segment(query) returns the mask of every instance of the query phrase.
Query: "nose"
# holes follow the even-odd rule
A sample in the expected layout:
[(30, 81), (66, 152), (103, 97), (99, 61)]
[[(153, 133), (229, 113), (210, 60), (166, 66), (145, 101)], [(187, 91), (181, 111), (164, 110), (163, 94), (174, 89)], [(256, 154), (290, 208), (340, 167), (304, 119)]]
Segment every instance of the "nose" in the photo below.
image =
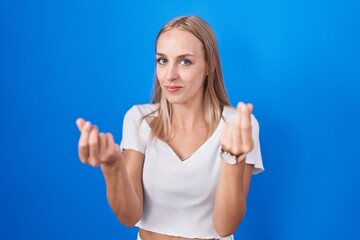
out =
[(176, 64), (169, 64), (168, 66), (166, 78), (169, 81), (173, 81), (177, 79), (178, 77), (178, 70)]

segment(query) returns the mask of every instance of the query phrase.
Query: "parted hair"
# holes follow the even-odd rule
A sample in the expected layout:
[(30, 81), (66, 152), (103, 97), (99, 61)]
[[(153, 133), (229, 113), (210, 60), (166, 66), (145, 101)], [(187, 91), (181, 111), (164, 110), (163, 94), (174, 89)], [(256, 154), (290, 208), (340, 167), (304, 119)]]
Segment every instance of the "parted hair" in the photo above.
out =
[[(223, 79), (217, 42), (214, 32), (207, 22), (205, 22), (202, 18), (195, 16), (182, 16), (174, 19), (165, 24), (158, 33), (155, 44), (155, 53), (158, 40), (161, 34), (172, 29), (176, 28), (180, 30), (186, 31), (194, 35), (202, 44), (208, 71), (205, 81), (203, 98), (204, 104), (205, 119), (209, 129), (208, 134), (209, 136), (215, 131), (217, 124), (221, 119), (223, 107), (230, 105), (225, 89)], [(152, 101), (153, 104), (158, 104), (158, 108), (153, 112), (145, 116), (151, 128), (151, 138), (157, 137), (166, 141), (171, 139), (172, 107), (162, 92), (158, 79), (155, 76), (155, 83)], [(156, 117), (147, 118), (157, 112)]]

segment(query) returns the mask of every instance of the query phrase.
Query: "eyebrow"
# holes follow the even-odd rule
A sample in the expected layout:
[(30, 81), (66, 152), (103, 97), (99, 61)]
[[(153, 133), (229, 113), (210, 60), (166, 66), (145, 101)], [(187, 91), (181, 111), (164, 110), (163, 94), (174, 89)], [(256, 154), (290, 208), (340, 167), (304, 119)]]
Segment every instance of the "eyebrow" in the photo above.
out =
[[(191, 57), (195, 57), (195, 55), (189, 53), (185, 53), (185, 54), (180, 55), (175, 58)], [(162, 57), (166, 56), (166, 54), (158, 52), (156, 52), (156, 55), (162, 56)]]

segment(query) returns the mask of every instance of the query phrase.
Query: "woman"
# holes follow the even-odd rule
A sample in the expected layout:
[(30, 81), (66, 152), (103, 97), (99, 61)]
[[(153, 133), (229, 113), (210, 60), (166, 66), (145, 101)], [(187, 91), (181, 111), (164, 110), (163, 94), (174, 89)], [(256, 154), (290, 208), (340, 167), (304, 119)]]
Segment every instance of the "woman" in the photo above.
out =
[(79, 154), (81, 162), (96, 166), (100, 166), (105, 177), (108, 202), (121, 223), (127, 226), (138, 226), (139, 230), (138, 239), (147, 240), (226, 239), (233, 239), (233, 234), (242, 220), (246, 209), (246, 199), (249, 189), (252, 174), (260, 172), (263, 168), (258, 137), (259, 131), (258, 123), (252, 114), (252, 104), (238, 103), (236, 110), (230, 106), (224, 87), (219, 55), (215, 36), (211, 28), (205, 21), (196, 16), (175, 18), (160, 30), (156, 42), (156, 73), (155, 90), (152, 104), (135, 105), (124, 116), (123, 135), (120, 152), (111, 134), (99, 132), (97, 127), (79, 118), (76, 123), (81, 132), (79, 143)]

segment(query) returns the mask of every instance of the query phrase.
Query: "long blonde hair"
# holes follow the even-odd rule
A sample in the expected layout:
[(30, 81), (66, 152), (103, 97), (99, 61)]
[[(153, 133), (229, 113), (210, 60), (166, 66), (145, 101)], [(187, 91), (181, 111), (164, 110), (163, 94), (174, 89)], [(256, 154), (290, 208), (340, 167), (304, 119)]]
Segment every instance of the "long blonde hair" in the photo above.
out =
[[(208, 71), (204, 86), (204, 95), (205, 119), (209, 129), (208, 133), (209, 137), (215, 130), (222, 115), (222, 110), (224, 106), (230, 105), (224, 86), (219, 54), (216, 38), (212, 29), (202, 18), (195, 16), (182, 16), (172, 20), (163, 26), (159, 32), (156, 39), (155, 50), (156, 51), (157, 42), (161, 34), (174, 28), (186, 31), (192, 34), (202, 42)], [(166, 141), (171, 139), (171, 129), (172, 107), (171, 105), (163, 94), (157, 76), (155, 80), (155, 85), (152, 102), (154, 104), (158, 104), (158, 109), (144, 117), (144, 119), (153, 116), (153, 113), (158, 112), (158, 116), (148, 120), (151, 128), (151, 138), (157, 137)]]

